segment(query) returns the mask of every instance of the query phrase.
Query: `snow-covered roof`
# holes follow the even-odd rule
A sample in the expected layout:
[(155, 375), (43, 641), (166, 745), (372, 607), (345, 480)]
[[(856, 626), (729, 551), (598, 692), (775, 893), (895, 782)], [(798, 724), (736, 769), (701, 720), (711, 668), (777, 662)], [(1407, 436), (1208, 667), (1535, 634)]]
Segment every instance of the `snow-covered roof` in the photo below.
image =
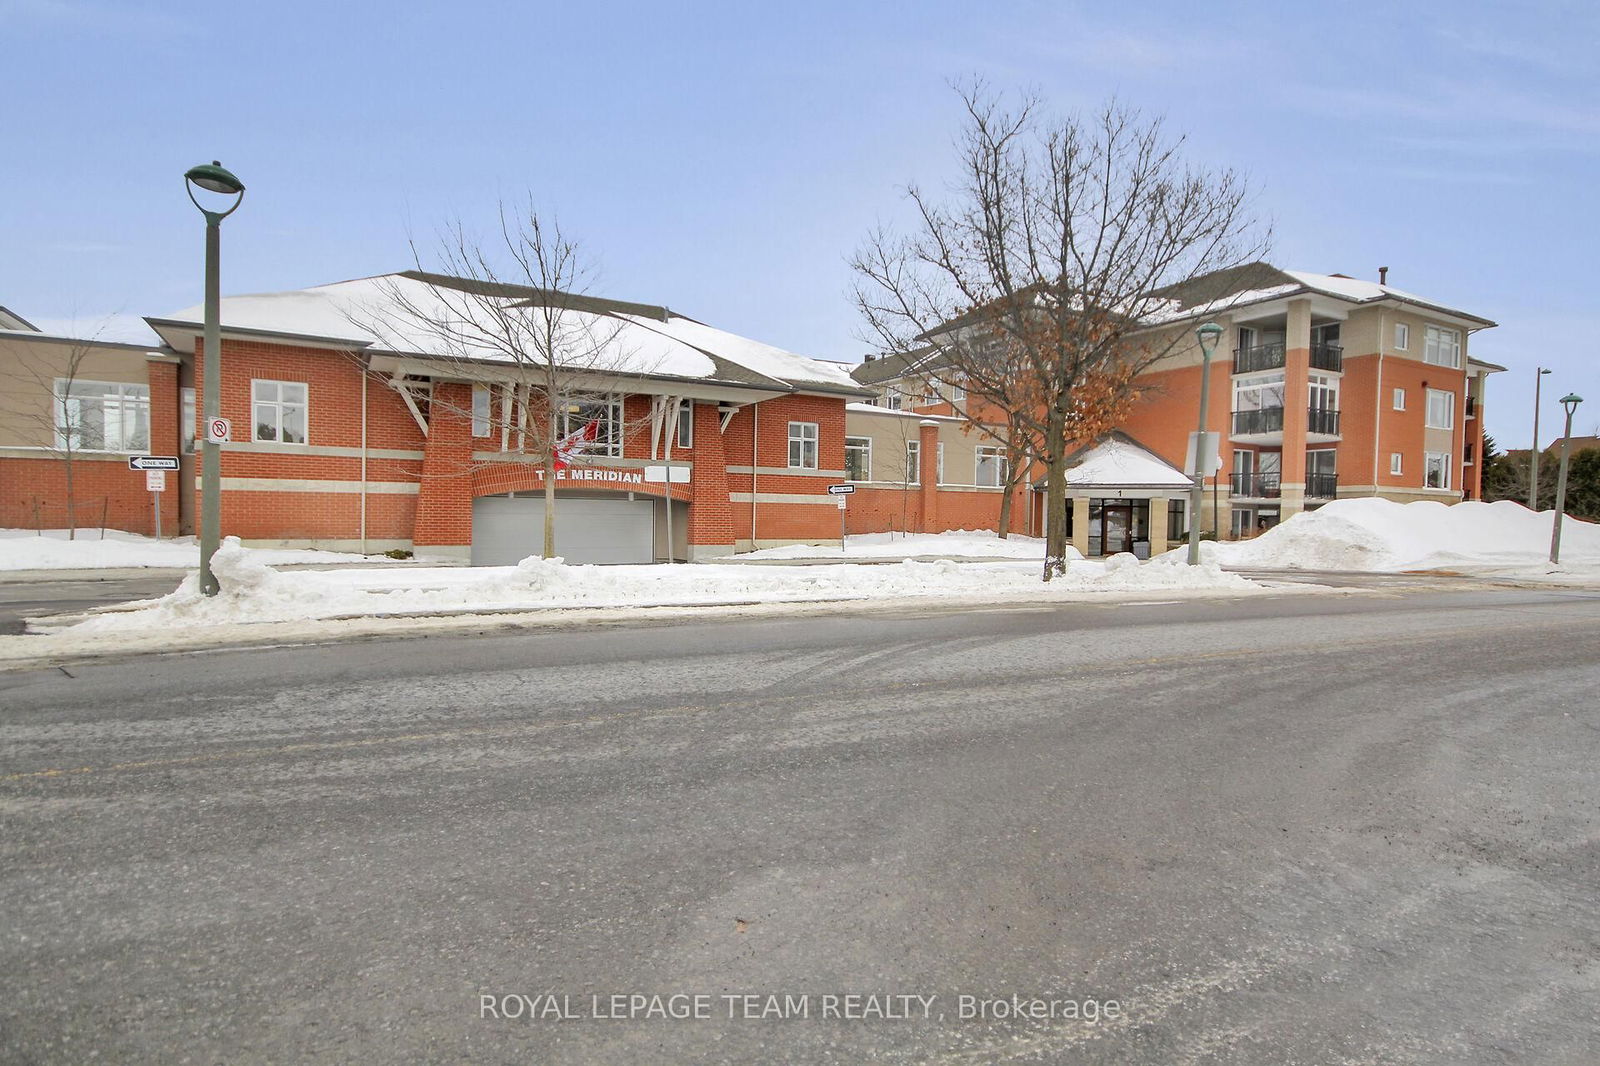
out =
[[(501, 336), (517, 328), (537, 329), (547, 298), (535, 290), (510, 286), (489, 287), (406, 272), (281, 292), (223, 297), (219, 310), (223, 329), (318, 339), (392, 353), (510, 363), (513, 357), (491, 345), (445, 336), (424, 322), (459, 320), (469, 314), (477, 321), (486, 307), (511, 324), (488, 331)], [(791, 353), (699, 323), (666, 310), (587, 297), (564, 297), (557, 348), (572, 353), (566, 367), (637, 376), (714, 380), (760, 387), (862, 392), (842, 367)], [(159, 331), (194, 333), (203, 321), (203, 306), (193, 306), (150, 321)], [(636, 312), (658, 311), (658, 318)]]
[(1083, 451), (1075, 463), (1066, 470), (1066, 480), (1069, 487), (1186, 487), (1192, 484), (1192, 479), (1170, 463), (1122, 434), (1114, 434), (1105, 440)]

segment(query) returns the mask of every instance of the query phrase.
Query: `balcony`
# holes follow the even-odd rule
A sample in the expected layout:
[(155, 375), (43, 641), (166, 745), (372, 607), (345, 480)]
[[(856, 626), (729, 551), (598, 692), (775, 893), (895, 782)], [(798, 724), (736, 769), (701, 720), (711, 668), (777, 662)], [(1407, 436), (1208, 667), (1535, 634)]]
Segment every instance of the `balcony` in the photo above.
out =
[(1478, 407), (1478, 401), (1476, 396), (1468, 395), (1465, 401), (1465, 418), (1470, 419), (1477, 417)]
[(1237, 436), (1258, 436), (1270, 434), (1282, 434), (1285, 408), (1278, 406), (1245, 411), (1233, 411), (1232, 435)]
[[(1233, 373), (1238, 374), (1254, 373), (1282, 369), (1286, 364), (1285, 344), (1272, 343), (1235, 349), (1233, 355)], [(1323, 342), (1310, 347), (1310, 368), (1326, 372), (1342, 372), (1342, 346)]]
[(1334, 437), (1339, 436), (1340, 413), (1337, 409), (1321, 408), (1308, 408), (1307, 436)]
[(1280, 475), (1276, 473), (1261, 473), (1237, 473), (1230, 475), (1230, 492), (1232, 496), (1256, 499), (1277, 499), (1280, 495)]
[(1306, 477), (1305, 497), (1309, 499), (1314, 498), (1324, 499), (1335, 497), (1337, 492), (1337, 474), (1322, 472), (1307, 472)]

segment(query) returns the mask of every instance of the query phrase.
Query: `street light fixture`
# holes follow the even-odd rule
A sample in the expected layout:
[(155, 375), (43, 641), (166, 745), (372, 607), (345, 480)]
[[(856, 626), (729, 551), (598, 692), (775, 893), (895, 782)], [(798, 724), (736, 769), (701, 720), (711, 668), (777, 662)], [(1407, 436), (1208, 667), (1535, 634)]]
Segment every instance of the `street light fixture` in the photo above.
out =
[(1574, 394), (1569, 394), (1560, 400), (1565, 410), (1565, 423), (1553, 518), (1553, 527), (1550, 556), (1550, 563), (1558, 565), (1564, 511), (1573, 416), (1578, 405), (1582, 402), (1582, 398)]
[[(211, 420), (220, 417), (220, 287), (219, 278), (220, 222), (240, 206), (245, 189), (243, 183), (217, 161), (192, 168), (185, 173), (186, 191), (206, 220), (204, 326), (202, 379), (203, 393), (203, 418), (208, 432), (199, 435), (202, 449), (202, 498), (200, 581), (202, 593), (210, 597), (218, 592), (219, 586), (212, 569), (212, 559), (220, 542), (220, 444), (212, 440), (209, 428)], [(196, 197), (195, 188), (234, 199), (224, 210), (211, 210)]]
[(1537, 512), (1538, 473), (1539, 461), (1538, 432), (1540, 400), (1540, 388), (1543, 376), (1551, 373), (1550, 369), (1537, 367), (1533, 425), (1533, 444), (1530, 454), (1531, 469), (1528, 508)]
[(1198, 565), (1200, 561), (1199, 545), (1200, 525), (1200, 510), (1203, 503), (1205, 468), (1210, 458), (1207, 428), (1211, 358), (1224, 329), (1212, 321), (1197, 328), (1196, 333), (1202, 352), (1203, 360), (1199, 412), (1199, 424), (1195, 444), (1189, 507), (1188, 565)]

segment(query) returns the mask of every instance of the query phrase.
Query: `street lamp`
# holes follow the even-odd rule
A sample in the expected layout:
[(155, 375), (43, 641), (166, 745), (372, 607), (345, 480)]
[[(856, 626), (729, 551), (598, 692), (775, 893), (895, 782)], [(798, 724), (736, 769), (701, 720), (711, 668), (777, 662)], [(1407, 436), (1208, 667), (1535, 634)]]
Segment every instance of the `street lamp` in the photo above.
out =
[(1540, 387), (1542, 383), (1542, 376), (1550, 374), (1552, 370), (1541, 367), (1537, 368), (1533, 426), (1533, 444), (1530, 456), (1531, 463), (1529, 497), (1528, 509), (1537, 511), (1538, 474), (1539, 460), (1538, 434), (1540, 398)]
[(1190, 494), (1188, 565), (1198, 565), (1200, 561), (1199, 546), (1200, 524), (1199, 516), (1204, 494), (1203, 486), (1206, 464), (1210, 461), (1207, 428), (1211, 358), (1224, 328), (1210, 321), (1196, 329), (1196, 333), (1202, 352), (1203, 360), (1199, 412), (1199, 430), (1195, 440), (1193, 476)]
[(1575, 411), (1583, 399), (1575, 394), (1569, 394), (1560, 400), (1565, 410), (1565, 423), (1554, 510), (1550, 558), (1551, 564), (1558, 564), (1564, 512), (1572, 422)]
[[(185, 175), (187, 194), (206, 219), (203, 366), (203, 418), (208, 432), (199, 435), (202, 442), (202, 502), (200, 581), (202, 593), (210, 597), (218, 592), (219, 586), (212, 569), (212, 559), (220, 542), (220, 444), (212, 440), (209, 430), (210, 421), (220, 416), (220, 332), (219, 311), (220, 295), (219, 274), (220, 222), (240, 206), (245, 189), (243, 183), (216, 161), (191, 168)], [(195, 195), (195, 188), (234, 199), (224, 210), (216, 211), (205, 206)]]

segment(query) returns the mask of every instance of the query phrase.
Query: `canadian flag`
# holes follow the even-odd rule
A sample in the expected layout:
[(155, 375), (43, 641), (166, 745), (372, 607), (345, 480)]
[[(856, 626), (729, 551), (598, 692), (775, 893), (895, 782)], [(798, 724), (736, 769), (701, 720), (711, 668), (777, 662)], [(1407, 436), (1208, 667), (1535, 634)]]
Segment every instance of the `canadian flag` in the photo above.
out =
[(554, 448), (555, 470), (563, 470), (576, 458), (581, 455), (599, 439), (599, 419), (592, 419), (587, 424), (557, 441)]

